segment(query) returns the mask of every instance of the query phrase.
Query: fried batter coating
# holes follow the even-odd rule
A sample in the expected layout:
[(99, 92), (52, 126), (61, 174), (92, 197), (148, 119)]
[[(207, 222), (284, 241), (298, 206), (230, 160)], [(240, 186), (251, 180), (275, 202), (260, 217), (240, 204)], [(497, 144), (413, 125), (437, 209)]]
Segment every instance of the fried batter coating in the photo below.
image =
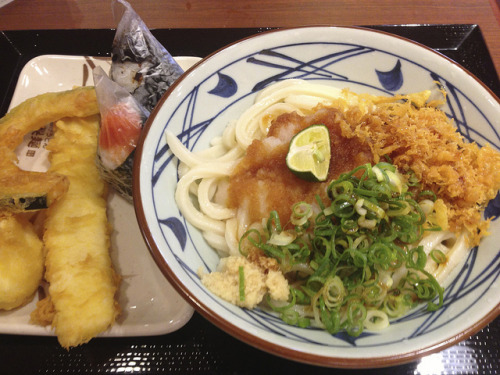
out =
[(33, 172), (20, 170), (16, 164), (15, 148), (21, 143), (25, 135), (63, 117), (70, 116), (87, 116), (99, 113), (94, 87), (85, 87), (63, 92), (43, 94), (25, 101), (13, 109), (0, 120), (0, 309), (13, 309), (27, 302), (33, 295), (42, 279), (44, 266), (43, 244), (31, 223), (22, 215), (13, 214), (44, 209), (67, 192), (68, 182), (66, 177), (58, 174)]
[(238, 208), (241, 219), (249, 224), (259, 221), (271, 211), (276, 210), (284, 225), (289, 221), (293, 204), (300, 201), (314, 202), (317, 194), (326, 202), (326, 188), (329, 182), (319, 183), (313, 183), (303, 180), (292, 173), (286, 163), (286, 156), (288, 152), (290, 141), (295, 134), (313, 124), (324, 124), (329, 130), (331, 145), (331, 158), (327, 182), (337, 178), (340, 174), (351, 170), (357, 166), (372, 161), (372, 157), (369, 147), (363, 144), (357, 139), (343, 137), (340, 124), (344, 120), (341, 112), (334, 109), (318, 111), (308, 116), (299, 116), (296, 112), (284, 114), (278, 117), (273, 123), (266, 138), (262, 140), (254, 140), (247, 150), (245, 156), (234, 170), (230, 180), (228, 206), (232, 208)]
[(57, 174), (22, 171), (16, 166), (17, 159), (14, 150), (20, 144), (27, 133), (40, 129), (50, 123), (65, 117), (85, 117), (99, 113), (95, 91), (93, 87), (81, 87), (69, 91), (46, 93), (29, 99), (14, 108), (0, 120), (0, 209), (15, 212), (46, 208), (66, 192), (68, 185), (66, 178)]
[(109, 252), (110, 242), (110, 228), (106, 214), (106, 185), (101, 179), (95, 163), (99, 122), (97, 115), (86, 118), (72, 118), (56, 122), (56, 131), (48, 146), (50, 150), (51, 166), (49, 171), (67, 176), (70, 182), (68, 192), (48, 209), (43, 240), (46, 248), (46, 269), (45, 278), (49, 284), (49, 300), (39, 303), (31, 319), (42, 323), (38, 318), (44, 315), (38, 310), (52, 311), (48, 303), (52, 302), (54, 311), (52, 324), (61, 345), (67, 349), (87, 342), (113, 324), (118, 313), (119, 309), (114, 297), (117, 289), (117, 278), (113, 270)]
[(21, 143), (25, 134), (39, 129), (50, 123), (66, 117), (86, 117), (99, 113), (99, 110), (94, 87), (81, 87), (66, 91), (46, 93), (28, 99), (9, 111), (10, 112), (0, 119), (0, 147), (4, 147), (13, 150)]
[(13, 212), (33, 211), (47, 208), (67, 191), (69, 184), (67, 178), (61, 175), (48, 173), (32, 172), (19, 170), (14, 173), (7, 176), (0, 172), (0, 209)]
[(18, 215), (0, 215), (0, 309), (9, 310), (20, 306), (30, 301), (38, 287), (42, 278), (44, 269), (43, 244), (35, 232), (30, 222), (23, 217)]

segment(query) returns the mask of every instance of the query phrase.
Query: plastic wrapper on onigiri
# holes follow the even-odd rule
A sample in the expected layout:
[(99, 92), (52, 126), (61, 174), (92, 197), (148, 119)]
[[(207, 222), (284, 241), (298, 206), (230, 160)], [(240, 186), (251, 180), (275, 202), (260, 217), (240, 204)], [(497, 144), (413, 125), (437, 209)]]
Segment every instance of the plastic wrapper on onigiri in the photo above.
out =
[(161, 97), (171, 85), (184, 71), (175, 61), (168, 51), (162, 46), (127, 2), (123, 0), (117, 0), (115, 7), (115, 18), (117, 12), (124, 9), (121, 19), (118, 25), (112, 47), (112, 63), (110, 73), (110, 78), (128, 90), (142, 106), (151, 112)]
[(143, 108), (127, 90), (111, 80), (101, 67), (96, 67), (93, 71), (94, 83), (101, 116), (101, 121), (98, 144), (97, 162), (102, 178), (130, 202), (132, 202), (132, 174), (134, 153), (144, 123), (149, 116), (149, 111)]
[(163, 94), (183, 73), (183, 69), (178, 65), (170, 54), (156, 39), (127, 1), (115, 0), (114, 5), (115, 17), (119, 20), (112, 46), (112, 59), (109, 78), (101, 68), (94, 69), (94, 80), (101, 113), (101, 125), (98, 149), (98, 164), (103, 178), (122, 195), (128, 200), (132, 202), (132, 172), (134, 152), (143, 124)]

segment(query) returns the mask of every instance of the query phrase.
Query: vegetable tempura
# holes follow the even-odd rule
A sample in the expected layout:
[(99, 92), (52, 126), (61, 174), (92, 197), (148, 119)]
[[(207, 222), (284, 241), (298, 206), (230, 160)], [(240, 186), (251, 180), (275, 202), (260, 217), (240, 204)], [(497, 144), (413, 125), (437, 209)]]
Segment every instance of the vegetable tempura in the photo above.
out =
[(30, 300), (37, 289), (43, 276), (43, 244), (33, 229), (32, 225), (22, 216), (4, 215), (3, 217), (0, 213), (0, 309), (10, 310), (22, 305)]

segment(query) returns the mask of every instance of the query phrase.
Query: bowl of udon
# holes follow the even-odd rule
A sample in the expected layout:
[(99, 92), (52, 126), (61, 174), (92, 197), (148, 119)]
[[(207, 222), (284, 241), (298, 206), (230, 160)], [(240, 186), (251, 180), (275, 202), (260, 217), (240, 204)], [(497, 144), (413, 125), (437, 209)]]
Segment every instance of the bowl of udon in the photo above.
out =
[(408, 362), (450, 346), (473, 335), (499, 315), (500, 234), (499, 199), (500, 99), (460, 65), (430, 49), (400, 37), (361, 28), (343, 27), (304, 27), (269, 31), (238, 41), (208, 56), (184, 74), (163, 97), (146, 124), (136, 154), (134, 169), (134, 203), (141, 231), (159, 268), (179, 292), (207, 319), (231, 335), (259, 349), (295, 361), (331, 367), (353, 368), (382, 367)]

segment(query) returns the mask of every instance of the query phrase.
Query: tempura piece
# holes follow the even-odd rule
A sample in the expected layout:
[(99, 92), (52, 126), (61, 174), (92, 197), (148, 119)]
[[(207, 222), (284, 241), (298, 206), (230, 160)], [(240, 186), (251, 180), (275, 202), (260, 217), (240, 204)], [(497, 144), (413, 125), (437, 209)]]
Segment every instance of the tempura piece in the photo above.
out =
[(31, 300), (38, 287), (43, 275), (44, 266), (43, 261), (43, 243), (36, 234), (30, 222), (20, 215), (0, 215), (0, 309), (9, 310), (23, 305)]
[(6, 147), (13, 150), (21, 143), (25, 134), (39, 129), (50, 123), (66, 117), (86, 117), (99, 113), (95, 91), (93, 87), (80, 87), (72, 90), (57, 92), (45, 93), (26, 100), (11, 110), (4, 117), (0, 119), (0, 147)]
[(54, 121), (67, 116), (87, 116), (98, 113), (96, 95), (92, 86), (63, 92), (43, 94), (27, 100), (14, 108), (0, 120), (0, 309), (12, 309), (20, 306), (29, 301), (38, 287), (43, 275), (44, 263), (43, 245), (33, 225), (29, 222), (27, 217), (15, 213), (45, 209), (63, 195), (68, 189), (68, 179), (60, 174), (24, 171), (18, 168), (15, 149), (22, 141), (25, 134), (41, 128)]
[(63, 174), (69, 178), (70, 184), (68, 192), (48, 209), (45, 225), (44, 241), (46, 249), (46, 269), (45, 278), (49, 284), (49, 300), (39, 303), (32, 316), (33, 321), (41, 324), (46, 323), (47, 311), (51, 311), (50, 302), (54, 311), (51, 323), (62, 346), (68, 348), (85, 343), (111, 326), (119, 312), (119, 307), (114, 297), (117, 290), (117, 277), (113, 269), (109, 252), (110, 242), (110, 229), (106, 214), (106, 185), (101, 179), (95, 163), (99, 122), (97, 115), (86, 118), (73, 118), (59, 121), (55, 123), (56, 128), (54, 136), (46, 148), (51, 151), (50, 158), (51, 163), (50, 172)]
[(68, 183), (65, 177), (51, 173), (45, 173), (22, 171), (16, 166), (17, 160), (14, 150), (22, 141), (24, 136), (30, 132), (40, 129), (50, 123), (65, 117), (85, 117), (99, 113), (95, 91), (93, 87), (81, 87), (75, 89), (61, 92), (47, 93), (29, 99), (14, 108), (0, 120), (0, 210), (6, 210), (14, 212), (46, 208), (66, 192)]
[(14, 213), (18, 212), (33, 211), (47, 208), (67, 191), (69, 183), (66, 177), (57, 174), (34, 172), (19, 170), (12, 174), (5, 175), (0, 171), (0, 209)]

